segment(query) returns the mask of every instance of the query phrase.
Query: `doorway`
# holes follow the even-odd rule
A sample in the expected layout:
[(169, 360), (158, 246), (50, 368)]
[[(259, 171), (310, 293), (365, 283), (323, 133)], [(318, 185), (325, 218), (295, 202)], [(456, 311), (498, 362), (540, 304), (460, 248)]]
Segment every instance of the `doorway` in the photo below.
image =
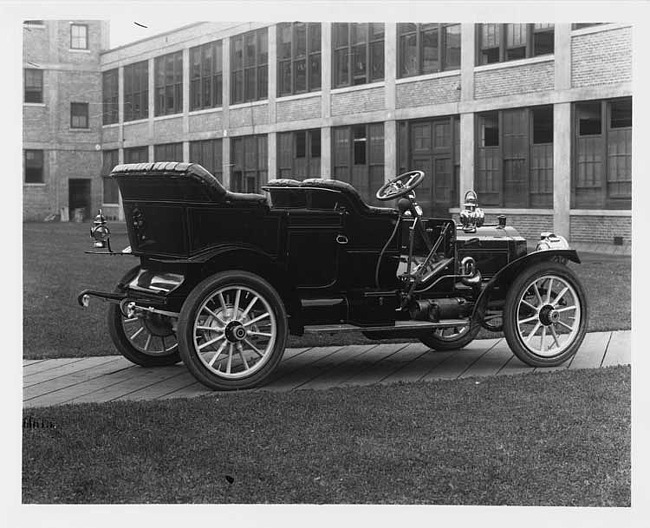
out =
[(91, 210), (91, 179), (69, 179), (69, 221), (82, 220), (86, 220), (90, 218)]

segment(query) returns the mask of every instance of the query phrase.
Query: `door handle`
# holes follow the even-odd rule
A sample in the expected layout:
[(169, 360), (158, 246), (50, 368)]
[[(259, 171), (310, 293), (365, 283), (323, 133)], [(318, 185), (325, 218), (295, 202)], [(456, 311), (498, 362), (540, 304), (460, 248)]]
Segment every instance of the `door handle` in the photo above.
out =
[(341, 245), (345, 245), (349, 242), (348, 238), (344, 235), (339, 234), (336, 238), (336, 242)]

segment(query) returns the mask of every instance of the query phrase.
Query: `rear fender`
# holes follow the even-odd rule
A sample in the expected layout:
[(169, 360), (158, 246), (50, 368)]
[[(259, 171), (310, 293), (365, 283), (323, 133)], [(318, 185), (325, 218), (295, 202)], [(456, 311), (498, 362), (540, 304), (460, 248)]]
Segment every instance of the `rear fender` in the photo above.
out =
[[(230, 269), (248, 271), (265, 279), (276, 289), (284, 302), (287, 313), (291, 316), (289, 323), (293, 324), (300, 311), (300, 301), (297, 291), (289, 278), (286, 270), (273, 259), (270, 255), (251, 246), (228, 245), (215, 248), (208, 253), (202, 255), (201, 270), (201, 280), (215, 273)], [(293, 316), (294, 321), (290, 321)]]
[(493, 293), (498, 293), (495, 299), (500, 299), (505, 298), (507, 289), (517, 275), (524, 269), (541, 261), (550, 260), (565, 259), (577, 263), (581, 263), (576, 251), (572, 249), (559, 249), (557, 250), (548, 250), (531, 252), (513, 261), (502, 269), (489, 281), (480, 294), (475, 305), (472, 317), (481, 309)]

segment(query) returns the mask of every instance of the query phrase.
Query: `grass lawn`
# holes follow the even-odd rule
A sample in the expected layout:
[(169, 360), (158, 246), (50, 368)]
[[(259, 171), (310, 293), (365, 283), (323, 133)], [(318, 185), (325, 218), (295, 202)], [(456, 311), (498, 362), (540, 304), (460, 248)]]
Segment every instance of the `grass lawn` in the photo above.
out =
[(630, 367), (600, 369), (423, 383), (283, 393), (229, 393), (192, 399), (150, 402), (71, 405), (25, 411), (25, 416), (56, 428), (23, 428), (23, 503), (273, 503), (606, 506), (630, 506)]
[[(111, 290), (124, 273), (139, 262), (137, 258), (125, 256), (100, 256), (83, 254), (90, 248), (89, 223), (28, 223), (23, 225), (23, 302), (24, 358), (30, 358), (108, 355), (117, 353), (108, 336), (105, 318), (108, 305), (96, 300), (91, 301), (91, 307), (85, 310), (78, 305), (76, 299), (78, 292), (85, 288)], [(582, 254), (583, 265), (574, 265), (587, 292), (590, 310), (589, 331), (630, 329), (631, 258)], [(325, 345), (364, 344), (371, 342), (360, 333), (349, 334), (315, 335), (290, 338), (289, 346), (294, 347)], [(125, 224), (113, 223), (112, 247), (118, 251), (128, 245)]]

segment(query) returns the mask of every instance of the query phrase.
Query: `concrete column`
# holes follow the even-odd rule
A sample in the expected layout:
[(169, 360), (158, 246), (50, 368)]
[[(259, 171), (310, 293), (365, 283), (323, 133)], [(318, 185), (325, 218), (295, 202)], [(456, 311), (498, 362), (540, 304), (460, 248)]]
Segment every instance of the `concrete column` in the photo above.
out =
[(571, 103), (554, 104), (553, 159), (553, 229), (556, 234), (569, 238), (570, 234), (570, 208), (571, 184)]
[(469, 190), (474, 189), (475, 159), (475, 117), (473, 113), (466, 113), (460, 115), (460, 164), (459, 201), (459, 206), (462, 208), (465, 193)]
[(332, 131), (330, 122), (331, 114), (331, 93), (332, 71), (332, 23), (328, 22), (322, 22), (321, 27), (321, 116), (323, 122), (323, 126), (321, 130), (321, 178), (333, 178), (332, 161)]
[(385, 171), (385, 182), (397, 176), (397, 123), (395, 119), (396, 101), (397, 47), (397, 23), (385, 23), (385, 63), (384, 68), (385, 90), (385, 101), (386, 117), (384, 125), (384, 149), (385, 157), (384, 161)]
[(554, 42), (555, 86), (555, 90), (567, 90), (571, 88), (571, 25), (566, 23), (561, 24), (555, 24), (554, 35)]
[(189, 119), (190, 97), (190, 59), (189, 48), (182, 49), (182, 64), (183, 68), (182, 77), (183, 86), (182, 91), (182, 95), (183, 99), (182, 104), (182, 139), (183, 161), (189, 161)]
[(474, 98), (474, 79), (475, 55), (475, 41), (476, 27), (474, 23), (465, 23), (461, 25), (461, 101), (472, 101)]
[[(118, 69), (118, 146), (118, 164), (124, 164), (124, 147), (123, 149), (124, 141), (124, 69), (121, 65)], [(118, 193), (118, 221), (124, 221), (125, 219), (121, 193)]]
[(223, 185), (228, 189), (230, 188), (231, 172), (231, 155), (229, 131), (230, 124), (229, 121), (229, 111), (231, 91), (231, 63), (230, 59), (231, 57), (230, 48), (231, 42), (230, 38), (223, 38), (223, 44), (222, 99), (222, 135), (223, 139), (222, 141)]
[[(268, 29), (268, 117), (270, 125), (275, 125), (277, 120), (277, 103), (276, 99), (277, 89), (277, 32), (276, 25), (271, 25)], [(277, 179), (277, 132), (272, 132), (268, 134), (267, 145), (267, 161), (268, 173), (267, 180)]]
[(148, 158), (150, 162), (153, 158), (154, 153), (152, 144), (155, 140), (154, 136), (155, 132), (154, 127), (155, 103), (155, 61), (153, 58), (148, 60), (148, 128), (149, 136), (148, 141), (150, 144)]

